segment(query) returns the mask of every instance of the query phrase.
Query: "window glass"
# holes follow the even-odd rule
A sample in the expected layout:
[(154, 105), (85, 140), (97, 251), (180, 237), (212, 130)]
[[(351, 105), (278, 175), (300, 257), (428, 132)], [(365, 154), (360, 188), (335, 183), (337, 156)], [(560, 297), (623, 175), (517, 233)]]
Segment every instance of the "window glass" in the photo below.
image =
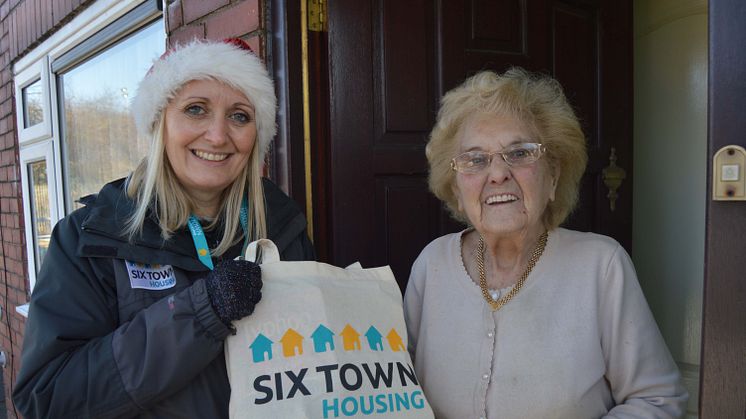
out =
[(74, 202), (86, 195), (97, 192), (105, 183), (127, 175), (146, 154), (149, 146), (147, 139), (139, 139), (129, 112), (130, 101), (135, 93), (140, 79), (145, 75), (153, 61), (163, 53), (165, 44), (163, 21), (159, 19), (95, 56), (69, 70), (59, 74), (59, 82), (63, 112), (63, 164), (65, 179), (65, 201), (68, 212), (80, 205)]
[(42, 86), (41, 80), (36, 80), (35, 82), (22, 89), (22, 100), (24, 128), (28, 128), (43, 122)]
[(28, 164), (29, 193), (31, 206), (32, 227), (34, 242), (34, 255), (37, 274), (47, 250), (52, 230), (51, 223), (51, 216), (47, 174), (47, 164), (45, 160), (33, 162)]

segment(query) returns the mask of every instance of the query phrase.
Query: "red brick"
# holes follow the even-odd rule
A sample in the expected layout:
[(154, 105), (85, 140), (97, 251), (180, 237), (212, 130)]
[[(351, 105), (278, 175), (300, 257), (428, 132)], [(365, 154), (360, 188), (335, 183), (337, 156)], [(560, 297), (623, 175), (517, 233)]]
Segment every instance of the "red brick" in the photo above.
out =
[(183, 12), (181, 2), (181, 0), (176, 0), (168, 6), (167, 12), (166, 16), (168, 24), (168, 29), (169, 33), (180, 27), (184, 25), (183, 16)]
[(32, 26), (32, 31), (30, 41), (32, 43), (41, 36), (40, 30), (41, 30), (39, 22), (39, 0), (26, 0), (27, 3), (29, 3), (30, 14), (29, 19)]
[(11, 97), (10, 84), (8, 84), (0, 86), (0, 101), (4, 101), (10, 99)]
[(52, 11), (54, 0), (43, 0), (43, 17), (44, 27), (47, 31), (52, 28), (54, 24), (53, 20)]
[(21, 276), (15, 275), (11, 275), (10, 278), (9, 283), (13, 289), (24, 291), (24, 293), (27, 288), (27, 283), (26, 278)]
[(247, 42), (250, 46), (252, 49), (258, 56), (263, 57), (262, 45), (261, 38), (260, 36), (253, 36), (247, 40)]
[(182, 27), (173, 32), (169, 38), (169, 46), (173, 46), (179, 44), (183, 45), (195, 39), (203, 39), (205, 34), (205, 29), (203, 24), (195, 24)]
[[(26, 302), (27, 297), (25, 292), (17, 291), (19, 290), (14, 290), (13, 293), (15, 300), (17, 304), (22, 304)], [(19, 326), (18, 330), (20, 331), (23, 330), (19, 327), (21, 326), (19, 319), (18, 326)]]
[(9, 53), (12, 60), (17, 56), (18, 52), (18, 35), (17, 26), (14, 17), (15, 13), (12, 13), (10, 17), (9, 17), (7, 21), (9, 24), (9, 37), (10, 35)]
[(208, 14), (220, 8), (229, 4), (229, 0), (182, 0), (183, 22), (187, 24)]
[[(19, 173), (16, 171), (17, 167), (12, 167), (8, 168), (8, 180), (11, 181), (19, 181), (20, 177), (19, 178)], [(13, 143), (15, 143), (15, 136), (11, 135), (10, 138)]]
[[(10, 269), (9, 270), (14, 273), (20, 275), (24, 274), (25, 269), (22, 263), (23, 262), (15, 261), (9, 261), (8, 265)], [(16, 237), (14, 237), (14, 241), (16, 239)], [(16, 302), (21, 300), (15, 300)], [(14, 243), (18, 243), (15, 241), (14, 242)]]
[(9, 13), (10, 8), (9, 6), (9, 2), (7, 1), (3, 1), (0, 5), (0, 20), (5, 20)]
[(62, 9), (63, 9), (62, 1), (58, 0), (59, 1), (52, 1), (52, 18), (53, 26), (57, 24), (62, 19), (63, 15)]
[[(7, 99), (1, 103), (0, 104), (0, 117), (10, 115), (12, 111), (12, 101), (9, 99)], [(10, 75), (10, 71), (9, 68), (7, 68), (0, 70), (3, 74), (7, 74)]]
[(34, 39), (33, 16), (32, 3), (27, 0), (20, 4), (19, 6), (21, 10), (21, 18), (20, 22), (19, 22), (24, 29), (24, 36), (22, 40), (23, 41), (21, 45), (19, 45), (19, 51), (23, 53)]
[(256, 0), (248, 0), (240, 3), (236, 6), (222, 10), (210, 16), (205, 20), (206, 34), (206, 38), (219, 40), (224, 38), (241, 36), (256, 30), (259, 26), (259, 11)]

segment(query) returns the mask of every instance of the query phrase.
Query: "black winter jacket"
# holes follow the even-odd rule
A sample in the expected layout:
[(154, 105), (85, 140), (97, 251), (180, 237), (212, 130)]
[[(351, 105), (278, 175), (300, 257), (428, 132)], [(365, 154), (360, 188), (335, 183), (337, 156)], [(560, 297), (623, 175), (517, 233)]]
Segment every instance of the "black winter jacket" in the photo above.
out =
[[(122, 235), (122, 225), (133, 210), (133, 202), (125, 196), (123, 179), (106, 185), (97, 195), (86, 200), (86, 205), (62, 220), (56, 226), (31, 299), (20, 372), (13, 393), (13, 399), (19, 411), (27, 418), (47, 417), (62, 418), (227, 418), (230, 393), (222, 344), (231, 331), (219, 319), (210, 304), (203, 279), (208, 272), (196, 257), (193, 241), (186, 227), (164, 243), (153, 220), (145, 224), (142, 235), (131, 244)], [(278, 246), (283, 260), (312, 260), (315, 254), (307, 237), (305, 219), (295, 203), (269, 181), (264, 182), (267, 209), (268, 235)], [(231, 259), (238, 255), (242, 247), (240, 242), (224, 256)]]

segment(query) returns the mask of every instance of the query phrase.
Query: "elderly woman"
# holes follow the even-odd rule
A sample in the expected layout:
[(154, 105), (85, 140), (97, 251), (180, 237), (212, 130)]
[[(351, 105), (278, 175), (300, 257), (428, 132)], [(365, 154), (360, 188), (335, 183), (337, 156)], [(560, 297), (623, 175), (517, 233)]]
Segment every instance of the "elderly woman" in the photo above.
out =
[(60, 417), (227, 418), (230, 392), (223, 352), (224, 339), (233, 331), (230, 323), (249, 315), (261, 297), (258, 266), (237, 259), (245, 242), (266, 236), (275, 241), (285, 260), (313, 259), (313, 251), (306, 234), (304, 217), (295, 204), (274, 185), (260, 177), (264, 158), (275, 132), (275, 100), (273, 84), (261, 62), (241, 39), (222, 42), (197, 42), (169, 51), (155, 63), (141, 83), (132, 107), (139, 134), (152, 140), (150, 153), (129, 177), (104, 186), (98, 194), (84, 199), (85, 206), (57, 223), (31, 299), (20, 373), (14, 391), (14, 402), (24, 417)]
[(414, 263), (405, 296), (405, 315), (416, 373), (438, 418), (589, 418), (610, 417), (667, 418), (682, 417), (687, 399), (679, 374), (641, 292), (632, 263), (623, 248), (611, 238), (559, 228), (576, 203), (579, 183), (587, 161), (584, 138), (578, 122), (557, 81), (513, 69), (502, 75), (482, 71), (445, 95), (427, 148), (431, 191), (446, 204), (455, 217), (471, 226), (464, 231), (440, 237), (428, 245)]

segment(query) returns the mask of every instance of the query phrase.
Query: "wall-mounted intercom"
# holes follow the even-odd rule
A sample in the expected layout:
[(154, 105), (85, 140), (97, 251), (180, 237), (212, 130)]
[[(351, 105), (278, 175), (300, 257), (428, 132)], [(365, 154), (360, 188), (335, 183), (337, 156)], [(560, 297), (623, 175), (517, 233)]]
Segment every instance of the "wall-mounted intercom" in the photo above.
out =
[(734, 145), (730, 145), (722, 148), (716, 152), (713, 158), (713, 200), (746, 200), (746, 178), (743, 173), (746, 167), (746, 149), (740, 146)]

